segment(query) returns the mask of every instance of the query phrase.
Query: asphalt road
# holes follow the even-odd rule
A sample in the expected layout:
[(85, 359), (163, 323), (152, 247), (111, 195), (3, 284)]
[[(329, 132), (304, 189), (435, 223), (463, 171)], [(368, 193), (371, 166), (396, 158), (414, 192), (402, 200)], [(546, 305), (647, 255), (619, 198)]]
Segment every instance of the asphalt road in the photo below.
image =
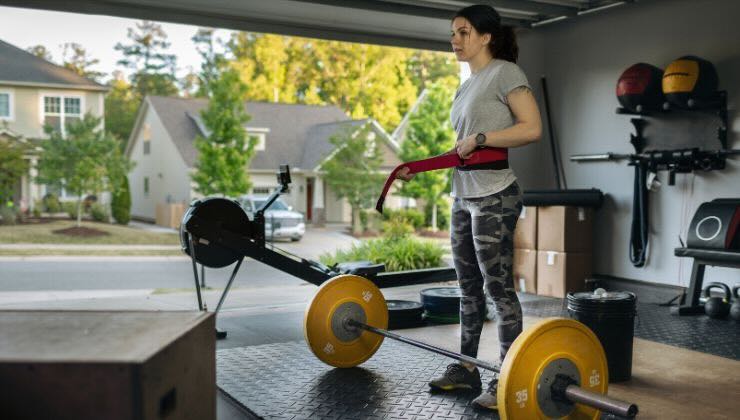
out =
[[(194, 283), (191, 261), (184, 257), (46, 257), (44, 258), (0, 258), (0, 291), (81, 290), (117, 290), (165, 288), (169, 289), (192, 288)], [(299, 243), (279, 242), (274, 245), (282, 249), (305, 258), (317, 259), (323, 253), (350, 246), (355, 240), (348, 236), (331, 229), (310, 229)], [(304, 281), (283, 272), (251, 259), (245, 259), (232, 287), (269, 287), (300, 284)], [(220, 288), (224, 287), (231, 273), (231, 267), (220, 269), (206, 269), (206, 286)]]
[[(38, 260), (0, 261), (0, 291), (76, 290), (95, 290), (100, 289), (111, 290), (169, 288), (174, 289), (194, 287), (192, 266), (189, 259), (181, 258), (163, 258), (145, 259), (132, 257), (120, 259), (90, 258), (73, 258)], [(234, 287), (268, 287), (280, 285), (297, 285), (303, 281), (253, 260), (245, 260), (235, 280)], [(221, 288), (227, 283), (231, 271), (229, 267), (222, 269), (206, 269), (206, 286)]]

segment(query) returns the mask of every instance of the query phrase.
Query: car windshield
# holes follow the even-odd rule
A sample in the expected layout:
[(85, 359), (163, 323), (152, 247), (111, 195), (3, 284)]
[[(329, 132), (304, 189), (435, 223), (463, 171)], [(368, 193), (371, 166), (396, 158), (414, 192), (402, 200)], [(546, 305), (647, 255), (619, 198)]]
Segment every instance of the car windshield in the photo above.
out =
[[(274, 201), (268, 209), (269, 210), (288, 210), (288, 208), (282, 201), (278, 200)], [(255, 209), (257, 210), (259, 209), (265, 204), (266, 200), (256, 200), (254, 201)]]

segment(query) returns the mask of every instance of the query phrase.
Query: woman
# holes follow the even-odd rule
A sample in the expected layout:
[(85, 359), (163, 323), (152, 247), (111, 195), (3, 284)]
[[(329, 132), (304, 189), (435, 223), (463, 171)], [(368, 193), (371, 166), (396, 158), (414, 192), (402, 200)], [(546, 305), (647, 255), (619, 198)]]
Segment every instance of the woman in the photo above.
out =
[[(461, 353), (476, 358), (486, 308), (485, 289), (495, 303), (502, 360), (514, 340), (522, 330), (522, 312), (513, 284), (512, 270), (513, 256), (513, 233), (522, 206), (520, 189), (507, 162), (497, 162), (470, 168), (457, 168), (453, 170), (452, 194), (451, 239), (454, 264), (462, 294), (461, 303)], [(456, 152), (463, 158), (467, 158), (478, 147), (510, 148), (523, 146), (538, 140), (541, 134), (541, 122), (538, 108), (525, 75), (516, 64), (518, 50), (513, 28), (502, 26), (499, 14), (491, 6), (475, 5), (459, 10), (452, 21), (451, 44), (457, 59), (469, 63), (472, 75), (457, 90), (451, 109), (451, 120), (457, 134)], [(438, 390), (481, 389), (481, 382), (479, 370), (473, 365), (454, 363), (449, 366), (443, 376), (430, 382), (431, 387)], [(496, 391), (498, 380), (496, 376), (485, 391), (473, 401), (478, 405), (493, 410), (497, 404)], [(408, 181), (414, 176), (404, 171), (398, 177)]]

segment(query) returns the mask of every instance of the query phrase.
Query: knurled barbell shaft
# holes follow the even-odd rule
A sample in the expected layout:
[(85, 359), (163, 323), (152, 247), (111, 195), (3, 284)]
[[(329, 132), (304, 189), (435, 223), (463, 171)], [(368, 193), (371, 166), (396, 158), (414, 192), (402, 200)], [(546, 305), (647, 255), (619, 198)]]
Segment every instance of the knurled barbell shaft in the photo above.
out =
[(363, 329), (376, 334), (399, 341), (439, 354), (467, 363), (477, 366), (484, 369), (496, 372), (500, 372), (500, 369), (494, 365), (481, 360), (444, 349), (402, 336), (393, 333), (386, 330), (370, 326), (355, 320), (349, 319), (347, 322), (349, 326)]
[[(588, 391), (576, 385), (570, 385), (565, 390), (564, 395), (571, 402), (584, 404), (618, 416), (627, 417), (634, 417), (638, 410), (637, 405), (614, 399), (604, 395)], [(495, 372), (500, 372), (500, 368), (481, 360), (454, 352), (396, 334), (386, 330), (374, 327), (349, 318), (346, 322), (349, 327), (358, 328), (426, 350), (439, 354)]]
[(631, 418), (637, 415), (638, 411), (637, 405), (615, 399), (605, 395), (588, 391), (576, 385), (569, 385), (565, 390), (565, 397), (572, 402), (579, 403), (599, 409), (618, 416)]

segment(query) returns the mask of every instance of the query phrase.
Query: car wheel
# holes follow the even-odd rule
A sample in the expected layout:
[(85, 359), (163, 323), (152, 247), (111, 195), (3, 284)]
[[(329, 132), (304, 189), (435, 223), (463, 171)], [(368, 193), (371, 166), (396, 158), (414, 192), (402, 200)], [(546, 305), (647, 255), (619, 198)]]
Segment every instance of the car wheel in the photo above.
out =
[(296, 242), (300, 240), (302, 238), (300, 237), (291, 237), (291, 241), (294, 242)]

